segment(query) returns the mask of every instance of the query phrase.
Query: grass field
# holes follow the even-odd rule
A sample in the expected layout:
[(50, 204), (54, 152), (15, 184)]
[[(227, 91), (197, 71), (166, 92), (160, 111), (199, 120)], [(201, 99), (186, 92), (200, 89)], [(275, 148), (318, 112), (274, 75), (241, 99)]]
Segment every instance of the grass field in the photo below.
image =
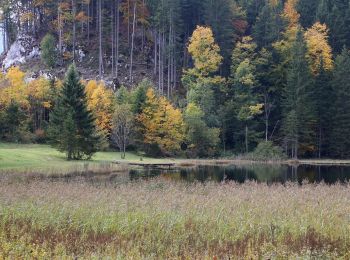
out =
[[(78, 162), (76, 161), (67, 161), (64, 154), (59, 152), (47, 145), (23, 144), (18, 144), (0, 143), (0, 170), (11, 170), (46, 169), (72, 167), (88, 163), (85, 161)], [(120, 160), (120, 153), (116, 152), (98, 152), (89, 163), (95, 164)], [(127, 153), (126, 159), (133, 161), (140, 161), (140, 156), (133, 153)], [(146, 161), (152, 159), (144, 158)]]
[(113, 187), (103, 187), (93, 186), (83, 182), (59, 182), (37, 181), (15, 183), (11, 182), (0, 182), (0, 259), (350, 259), (350, 197), (349, 186), (303, 185), (268, 185), (249, 183), (242, 185), (231, 183), (223, 184), (209, 183), (205, 185), (199, 184), (170, 183), (164, 179), (123, 184)]
[(126, 160), (121, 160), (120, 152), (97, 152), (90, 161), (66, 161), (65, 154), (61, 153), (47, 145), (31, 144), (0, 143), (0, 171), (30, 172), (37, 171), (53, 171), (55, 172), (63, 169), (68, 170), (88, 164), (96, 167), (101, 164), (113, 162), (123, 162), (127, 163), (131, 162), (144, 163), (175, 163), (181, 167), (186, 167), (201, 164), (211, 165), (210, 164), (220, 165), (232, 163), (242, 163), (242, 161), (205, 159), (201, 160), (191, 160), (176, 158), (153, 158), (141, 156), (130, 152), (126, 154)]

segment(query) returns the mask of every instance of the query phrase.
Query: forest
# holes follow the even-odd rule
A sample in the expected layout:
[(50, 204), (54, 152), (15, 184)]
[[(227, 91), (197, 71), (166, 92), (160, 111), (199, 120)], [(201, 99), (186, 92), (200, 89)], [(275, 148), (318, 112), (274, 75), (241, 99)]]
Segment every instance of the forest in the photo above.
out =
[[(1, 57), (2, 69), (0, 76), (0, 140), (21, 143), (49, 143), (67, 154), (68, 159), (90, 158), (97, 150), (117, 148), (125, 155), (125, 150), (134, 150), (154, 156), (225, 157), (235, 155), (302, 158), (349, 158), (350, 151), (350, 2), (342, 0), (101, 0), (1, 0), (0, 5), (0, 24), (5, 33), (3, 39), (4, 52)], [(26, 55), (22, 60), (14, 54), (20, 41), (27, 41), (18, 48)], [(34, 50), (39, 54), (35, 59)]]

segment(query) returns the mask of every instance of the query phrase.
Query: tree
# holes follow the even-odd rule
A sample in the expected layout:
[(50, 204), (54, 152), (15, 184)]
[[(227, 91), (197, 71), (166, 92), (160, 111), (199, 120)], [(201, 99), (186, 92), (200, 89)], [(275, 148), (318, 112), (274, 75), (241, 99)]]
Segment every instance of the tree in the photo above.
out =
[(335, 114), (334, 108), (335, 98), (335, 91), (333, 91), (331, 81), (331, 72), (325, 69), (323, 65), (323, 61), (321, 61), (320, 68), (318, 69), (318, 73), (315, 78), (313, 95), (315, 102), (315, 108), (317, 119), (317, 149), (317, 155), (320, 159), (323, 156), (330, 156), (330, 137), (332, 125), (332, 119)]
[(180, 110), (173, 107), (165, 97), (157, 97), (153, 89), (149, 88), (147, 92), (147, 99), (141, 114), (138, 116), (138, 120), (141, 124), (144, 139), (144, 143), (148, 145), (152, 148), (158, 147), (162, 153), (175, 153), (180, 150), (181, 143), (184, 139), (184, 124), (181, 112)]
[(1, 86), (0, 91), (0, 107), (6, 107), (13, 101), (19, 105), (23, 109), (28, 110), (29, 108), (28, 94), (28, 89), (25, 82), (24, 77), (25, 79), (25, 73), (21, 71), (18, 67), (11, 67), (8, 71), (4, 76), (0, 77), (0, 82)]
[(3, 138), (4, 136), (7, 141), (18, 142), (19, 142), (21, 138), (20, 130), (24, 127), (25, 127), (26, 120), (26, 116), (24, 112), (19, 105), (15, 101), (11, 101), (7, 108), (5, 110), (3, 114), (2, 120), (0, 120), (0, 121), (3, 125), (1, 126), (0, 133), (2, 132)]
[(57, 99), (53, 113), (52, 111), (49, 131), (50, 141), (53, 147), (57, 148), (60, 152), (65, 152), (68, 160), (90, 159), (97, 150), (98, 140), (94, 123), (94, 118), (92, 112), (88, 108), (88, 104), (84, 86), (80, 82), (78, 72), (75, 66), (71, 65), (68, 70), (62, 89)]
[(119, 148), (120, 150), (122, 160), (123, 159), (125, 159), (126, 153), (126, 149), (129, 144), (131, 138), (130, 137), (134, 124), (134, 114), (132, 113), (131, 106), (129, 105), (123, 104), (125, 105), (117, 105), (114, 112), (113, 117), (113, 125), (112, 138)]
[(194, 69), (190, 70), (195, 73), (194, 74), (199, 76), (206, 77), (213, 73), (217, 72), (221, 63), (223, 59), (220, 53), (220, 48), (215, 42), (212, 30), (208, 27), (197, 26), (196, 30), (194, 31), (192, 36), (188, 47), (188, 51), (191, 55), (194, 61)]
[(233, 97), (236, 107), (236, 108), (234, 113), (238, 120), (244, 123), (244, 128), (245, 152), (248, 153), (249, 149), (249, 134), (256, 134), (249, 130), (249, 124), (254, 117), (262, 113), (263, 105), (259, 101), (256, 88), (258, 88), (259, 84), (256, 77), (256, 60), (257, 56), (256, 52), (257, 45), (253, 42), (251, 37), (244, 37), (241, 42), (239, 42), (233, 52), (232, 59), (231, 74), (232, 88), (231, 92), (234, 93)]
[(103, 139), (107, 147), (107, 142), (112, 132), (112, 119), (114, 111), (115, 103), (115, 97), (113, 91), (109, 89), (105, 86), (103, 82), (98, 82), (94, 80), (90, 80), (86, 85), (85, 89), (87, 97), (88, 106), (88, 110), (90, 110), (93, 114), (95, 119), (96, 129), (99, 133), (99, 134)]
[(220, 54), (220, 48), (215, 42), (212, 31), (209, 27), (204, 27), (198, 26), (196, 30), (193, 32), (188, 49), (194, 61), (194, 67), (187, 70), (182, 77), (182, 81), (187, 90), (187, 98), (188, 103), (194, 103), (200, 107), (205, 114), (208, 121), (214, 121), (210, 119), (215, 117), (216, 94), (219, 94), (220, 85), (224, 83), (224, 79), (219, 76), (214, 76), (218, 71), (223, 58)]
[(233, 26), (235, 21), (236, 9), (234, 9), (234, 5), (231, 0), (218, 0), (214, 1), (210, 0), (203, 0), (204, 20), (206, 25), (210, 26), (220, 47), (221, 54), (224, 58), (223, 60), (225, 66), (222, 66), (222, 69), (228, 72), (230, 71), (226, 68), (229, 66), (232, 47), (234, 40), (238, 37), (235, 26)]
[(280, 14), (283, 8), (282, 1), (275, 1), (278, 3), (271, 3), (274, 1), (269, 1), (262, 9), (257, 18), (256, 22), (253, 27), (253, 36), (259, 47), (263, 47), (267, 48), (271, 47), (271, 44), (275, 42), (279, 39), (284, 26), (284, 23)]
[(337, 56), (335, 63), (334, 73), (334, 77), (332, 83), (332, 88), (336, 96), (335, 99), (334, 106), (335, 110), (332, 114), (332, 119), (331, 148), (334, 155), (341, 158), (345, 158), (350, 156), (350, 133), (348, 129), (350, 129), (350, 101), (349, 103), (350, 95), (350, 80), (349, 76), (350, 64), (350, 55), (349, 50), (344, 48), (341, 54)]
[(318, 22), (306, 31), (304, 35), (308, 50), (306, 56), (309, 62), (313, 74), (318, 74), (318, 70), (321, 66), (321, 60), (323, 64), (322, 67), (327, 71), (332, 70), (333, 67), (332, 50), (328, 42), (328, 29), (325, 24), (321, 24)]
[(302, 33), (299, 29), (296, 40), (291, 49), (291, 60), (288, 65), (287, 76), (287, 84), (284, 92), (283, 109), (283, 117), (282, 124), (286, 150), (292, 158), (297, 158), (300, 153), (309, 151), (313, 152), (315, 150), (313, 128), (315, 126), (314, 107), (312, 96), (312, 89), (313, 85), (312, 78), (305, 56), (307, 51)]
[(220, 136), (220, 129), (216, 128), (209, 128), (206, 124), (204, 120), (204, 114), (198, 106), (193, 103), (189, 103), (184, 114), (184, 117), (186, 129), (186, 142), (188, 143), (188, 147), (191, 152), (191, 156), (197, 156), (202, 157), (207, 156), (211, 156), (215, 154), (217, 147), (220, 141), (219, 134)]
[(50, 34), (46, 34), (44, 38), (42, 39), (41, 44), (41, 52), (42, 52), (41, 56), (42, 60), (49, 68), (53, 68), (56, 64), (57, 60), (56, 45), (56, 41), (54, 37)]

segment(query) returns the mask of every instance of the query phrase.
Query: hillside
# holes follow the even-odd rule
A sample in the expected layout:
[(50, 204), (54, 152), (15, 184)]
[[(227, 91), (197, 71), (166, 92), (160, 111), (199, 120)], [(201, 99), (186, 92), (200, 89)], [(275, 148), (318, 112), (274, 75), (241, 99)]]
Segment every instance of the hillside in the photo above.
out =
[[(46, 75), (49, 77), (63, 78), (67, 67), (71, 62), (71, 60), (66, 60), (59, 66), (48, 69), (41, 59), (40, 44), (42, 37), (36, 37), (27, 33), (18, 35), (14, 43), (10, 46), (9, 50), (2, 55), (0, 61), (1, 67), (5, 70), (12, 66), (17, 65), (26, 72), (28, 80), (39, 77), (41, 75)], [(106, 63), (102, 79), (110, 88), (117, 89), (122, 85), (130, 87), (134, 84), (141, 82), (143, 78), (155, 79), (152, 67), (154, 62), (151, 59), (150, 46), (144, 46), (144, 50), (140, 50), (139, 46), (135, 46), (135, 52), (133, 70), (133, 84), (129, 79), (130, 57), (130, 50), (123, 38), (120, 46), (121, 50), (118, 61), (118, 77), (116, 77), (115, 72), (112, 74), (112, 67), (107, 57)], [(99, 79), (98, 62), (98, 52), (94, 43), (98, 40), (96, 37), (91, 40), (89, 44), (78, 46), (76, 64), (82, 77), (86, 80)]]
[(39, 0), (3, 0), (0, 4), (0, 25), (5, 32), (4, 45), (5, 51), (0, 60), (2, 71), (0, 81), (0, 119), (4, 127), (0, 131), (0, 138), (9, 141), (33, 140), (32, 136), (40, 132), (40, 141), (50, 141), (47, 134), (53, 112), (60, 108), (55, 105), (61, 83), (67, 82), (65, 75), (70, 64), (75, 64), (86, 91), (88, 107), (93, 113), (98, 127), (109, 146), (116, 147), (112, 140), (115, 109), (122, 105), (130, 110), (119, 112), (130, 117), (136, 126), (130, 129), (128, 148), (156, 155), (183, 155), (194, 157), (243, 155), (252, 157), (333, 158), (350, 158), (350, 50), (350, 4), (344, 1), (294, 0), (257, 1), (253, 0), (82, 0), (43, 1)]

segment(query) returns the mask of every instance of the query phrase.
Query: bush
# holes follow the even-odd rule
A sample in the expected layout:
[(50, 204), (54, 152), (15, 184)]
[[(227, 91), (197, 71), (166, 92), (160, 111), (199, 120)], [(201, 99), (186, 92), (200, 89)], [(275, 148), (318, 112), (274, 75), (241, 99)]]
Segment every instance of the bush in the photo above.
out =
[(45, 34), (47, 35), (42, 39), (41, 44), (41, 49), (42, 53), (41, 56), (42, 60), (45, 64), (47, 66), (51, 68), (53, 68), (56, 64), (57, 60), (56, 45), (56, 40), (53, 35), (49, 34)]
[(282, 160), (286, 158), (281, 148), (277, 146), (275, 146), (272, 141), (264, 142), (266, 141), (259, 143), (257, 147), (254, 152), (253, 152), (248, 155), (248, 159), (259, 161), (267, 161)]

